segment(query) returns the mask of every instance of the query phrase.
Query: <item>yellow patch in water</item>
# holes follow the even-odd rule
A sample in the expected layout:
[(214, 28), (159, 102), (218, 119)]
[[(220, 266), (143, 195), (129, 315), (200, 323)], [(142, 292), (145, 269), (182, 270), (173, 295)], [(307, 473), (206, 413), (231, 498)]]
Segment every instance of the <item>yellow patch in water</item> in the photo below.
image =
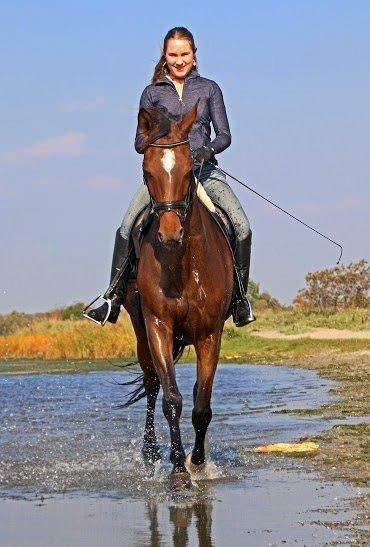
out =
[(258, 453), (272, 453), (276, 452), (281, 453), (307, 452), (313, 452), (318, 450), (319, 446), (316, 442), (310, 441), (303, 441), (296, 443), (278, 443), (267, 445), (257, 447), (253, 449), (253, 452)]

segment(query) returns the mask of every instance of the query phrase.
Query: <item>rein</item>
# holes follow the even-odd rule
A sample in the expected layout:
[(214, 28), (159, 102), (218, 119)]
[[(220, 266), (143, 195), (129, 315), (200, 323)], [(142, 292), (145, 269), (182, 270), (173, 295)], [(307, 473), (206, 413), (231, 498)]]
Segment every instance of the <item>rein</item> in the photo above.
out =
[(148, 145), (149, 147), (164, 148), (172, 148), (185, 144), (189, 144), (189, 140), (187, 138), (187, 140), (176, 142), (175, 143), (161, 144), (152, 143)]
[[(176, 213), (183, 221), (186, 216), (193, 197), (194, 189), (190, 185), (187, 197), (183, 200), (176, 200), (160, 202), (155, 202), (151, 196), (152, 207), (152, 211), (155, 213), (162, 211), (168, 212), (172, 211)], [(160, 148), (172, 148), (186, 144), (190, 144), (188, 138), (187, 140), (164, 144), (160, 144), (152, 143), (148, 145), (149, 147)], [(183, 209), (183, 214), (178, 213), (177, 209)]]

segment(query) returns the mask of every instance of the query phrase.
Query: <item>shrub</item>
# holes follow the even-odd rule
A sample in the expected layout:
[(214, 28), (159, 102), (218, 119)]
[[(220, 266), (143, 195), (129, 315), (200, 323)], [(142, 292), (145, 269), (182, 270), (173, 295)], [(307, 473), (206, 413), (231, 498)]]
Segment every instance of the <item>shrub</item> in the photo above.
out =
[(63, 320), (80, 320), (82, 317), (82, 312), (85, 307), (85, 304), (81, 302), (77, 302), (60, 310), (60, 318)]
[(260, 294), (260, 287), (258, 283), (250, 279), (248, 286), (248, 297), (256, 308), (260, 310), (267, 309), (282, 309), (282, 306), (276, 298), (272, 297), (269, 293), (265, 291)]
[(0, 335), (10, 334), (20, 329), (29, 326), (34, 320), (34, 316), (26, 314), (15, 311), (4, 315), (0, 315)]
[(346, 308), (354, 307), (365, 308), (370, 305), (370, 299), (369, 295), (370, 285), (370, 268), (366, 260), (363, 259), (355, 263), (350, 263), (347, 265), (341, 265), (330, 269), (320, 270), (312, 273), (308, 273), (305, 277), (306, 287), (298, 292), (293, 302), (295, 307), (303, 309), (310, 309), (314, 308), (320, 310)]

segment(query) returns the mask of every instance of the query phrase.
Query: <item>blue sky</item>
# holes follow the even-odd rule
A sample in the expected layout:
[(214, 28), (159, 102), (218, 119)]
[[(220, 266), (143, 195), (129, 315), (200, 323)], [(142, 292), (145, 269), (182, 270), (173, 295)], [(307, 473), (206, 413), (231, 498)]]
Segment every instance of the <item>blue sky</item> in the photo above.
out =
[[(176, 25), (188, 26), (195, 36), (201, 74), (218, 82), (223, 91), (233, 137), (232, 147), (218, 157), (221, 166), (343, 244), (345, 263), (369, 256), (369, 143), (370, 6), (368, 1), (238, 1), (203, 3), (189, 1), (180, 5), (173, 2), (63, 1), (3, 0), (0, 21), (1, 48), (0, 131), (0, 314), (13, 310), (40, 311), (79, 300), (89, 301), (107, 285), (115, 231), (136, 188), (141, 182), (141, 158), (134, 150), (133, 145), (139, 96), (149, 81), (166, 31)], [(338, 249), (274, 210), (252, 194), (231, 182), (250, 218), (253, 230), (252, 278), (287, 304), (304, 284), (304, 275), (309, 271), (334, 266)]]

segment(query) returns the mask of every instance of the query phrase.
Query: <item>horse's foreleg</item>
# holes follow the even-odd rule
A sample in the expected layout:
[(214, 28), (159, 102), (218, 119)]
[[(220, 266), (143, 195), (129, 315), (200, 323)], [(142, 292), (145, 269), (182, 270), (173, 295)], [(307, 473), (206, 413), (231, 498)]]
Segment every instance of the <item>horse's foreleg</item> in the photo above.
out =
[(196, 433), (195, 444), (192, 453), (191, 462), (197, 466), (205, 462), (205, 450), (204, 446), (207, 429), (212, 419), (211, 401), (211, 397), (214, 377), (218, 361), (220, 348), (221, 333), (214, 333), (205, 339), (198, 341), (195, 347), (197, 355), (197, 381), (194, 387), (194, 406), (192, 414), (192, 422)]
[(175, 373), (175, 368), (173, 360), (173, 336), (172, 329), (167, 325), (155, 318), (149, 320), (146, 317), (146, 325), (150, 349), (154, 365), (163, 390), (163, 397), (162, 402), (163, 412), (169, 424), (171, 443), (171, 462), (173, 465), (173, 474), (187, 474), (181, 480), (188, 481), (188, 474), (185, 467), (185, 454), (181, 439), (180, 428), (180, 420), (182, 409), (182, 397), (177, 385)]

